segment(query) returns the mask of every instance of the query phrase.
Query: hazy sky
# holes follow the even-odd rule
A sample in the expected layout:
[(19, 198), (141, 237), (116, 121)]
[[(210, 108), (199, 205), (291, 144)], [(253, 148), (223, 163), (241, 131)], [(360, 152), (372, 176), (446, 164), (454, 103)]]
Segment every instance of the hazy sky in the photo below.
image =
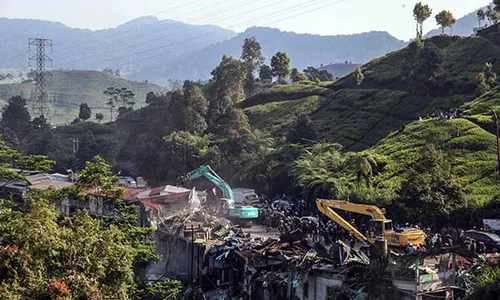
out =
[[(414, 36), (415, 26), (411, 11), (417, 0), (252, 0), (106, 0), (0, 0), (0, 17), (41, 19), (61, 22), (71, 27), (96, 29), (111, 28), (140, 16), (153, 15), (160, 19), (172, 19), (195, 24), (213, 24), (240, 32), (250, 26), (267, 26), (289, 31), (327, 35), (356, 33), (374, 30), (384, 30), (401, 39), (408, 40)], [(488, 4), (490, 0), (426, 0), (422, 2), (430, 5), (435, 13), (444, 9), (450, 10), (458, 18), (480, 7)], [(433, 17), (424, 24), (424, 32), (436, 27)]]

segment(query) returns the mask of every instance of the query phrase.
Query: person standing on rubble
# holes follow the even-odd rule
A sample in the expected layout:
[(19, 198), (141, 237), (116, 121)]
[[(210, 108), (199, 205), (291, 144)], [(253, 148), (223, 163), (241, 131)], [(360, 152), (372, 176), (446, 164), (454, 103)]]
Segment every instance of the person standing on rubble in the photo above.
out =
[(279, 221), (278, 228), (278, 232), (279, 230), (280, 234), (284, 234), (285, 232), (285, 227), (283, 218), (280, 218)]
[(416, 249), (414, 247), (412, 242), (409, 242), (407, 247), (406, 250), (406, 254), (412, 254), (416, 252)]
[(348, 240), (349, 240), (349, 244), (352, 249), (354, 249), (356, 245), (356, 241), (353, 235), (351, 234), (350, 233)]
[(266, 213), (265, 218), (266, 233), (267, 232), (269, 232), (272, 228), (272, 219), (270, 214), (268, 213)]

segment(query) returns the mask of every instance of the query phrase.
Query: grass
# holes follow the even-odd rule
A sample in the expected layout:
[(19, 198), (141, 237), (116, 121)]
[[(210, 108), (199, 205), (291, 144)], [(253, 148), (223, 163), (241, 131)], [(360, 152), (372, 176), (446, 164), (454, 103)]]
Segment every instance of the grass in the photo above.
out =
[[(343, 144), (345, 151), (360, 151), (368, 153), (377, 159), (384, 170), (374, 177), (374, 182), (385, 195), (394, 195), (399, 188), (402, 180), (407, 176), (409, 167), (418, 159), (422, 146), (432, 143), (443, 152), (450, 165), (450, 170), (462, 185), (467, 199), (472, 205), (483, 206), (500, 193), (496, 172), (496, 152), (491, 113), (483, 105), (493, 106), (500, 114), (500, 87), (476, 99), (474, 78), (487, 61), (493, 63), (496, 72), (500, 71), (500, 47), (488, 39), (480, 37), (435, 37), (430, 40), (441, 49), (443, 56), (440, 78), (442, 85), (429, 97), (412, 94), (410, 85), (404, 78), (404, 68), (410, 53), (408, 48), (390, 53), (363, 66), (364, 80), (358, 87), (350, 74), (332, 83), (316, 85), (301, 85), (275, 86), (243, 102), (242, 106), (252, 125), (277, 137), (285, 132), (281, 130), (291, 123), (297, 113), (308, 113), (320, 135), (320, 139)], [(462, 108), (464, 118), (446, 121), (439, 121), (425, 117), (440, 109)], [(402, 133), (396, 132), (404, 123), (406, 127)], [(416, 121), (422, 116), (425, 121)]]
[(302, 114), (308, 114), (318, 109), (322, 100), (325, 100), (321, 96), (315, 95), (303, 99), (274, 102), (254, 106), (244, 109), (244, 111), (249, 118), (251, 124), (268, 132), (276, 134), (285, 130), (289, 125), (295, 121), (297, 115)]
[(463, 186), (466, 199), (472, 204), (481, 205), (490, 201), (493, 195), (500, 193), (500, 187), (497, 180), (496, 168), (497, 164), (495, 139), (493, 135), (470, 121), (463, 119), (457, 119), (445, 121), (430, 119), (422, 121), (417, 121), (408, 125), (402, 133), (394, 132), (382, 140), (375, 146), (364, 151), (375, 157), (377, 161), (383, 165), (383, 171), (374, 178), (374, 183), (380, 188), (393, 191), (399, 188), (401, 182), (405, 177), (409, 168), (419, 157), (421, 148), (425, 145), (431, 143), (444, 152), (446, 159), (451, 167), (451, 172)]
[(239, 103), (239, 107), (244, 109), (245, 108), (268, 103), (292, 100), (296, 100), (316, 95), (323, 96), (329, 95), (332, 91), (325, 87), (314, 84), (290, 84), (286, 85), (274, 85), (267, 89)]

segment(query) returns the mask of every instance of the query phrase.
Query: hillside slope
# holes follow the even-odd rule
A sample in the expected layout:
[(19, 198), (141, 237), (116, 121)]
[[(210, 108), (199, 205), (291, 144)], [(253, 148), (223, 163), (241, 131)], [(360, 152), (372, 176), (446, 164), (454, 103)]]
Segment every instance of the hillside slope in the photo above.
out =
[[(442, 64), (441, 85), (432, 89), (432, 98), (412, 94), (410, 84), (404, 78), (405, 59), (409, 48), (394, 52), (374, 60), (362, 67), (366, 79), (357, 87), (352, 76), (347, 76), (327, 87), (313, 89), (309, 86), (294, 85), (275, 89), (248, 99), (241, 104), (251, 121), (264, 131), (271, 132), (281, 132), (296, 114), (290, 114), (294, 111), (278, 112), (282, 102), (287, 103), (288, 107), (292, 107), (291, 101), (295, 101), (299, 106), (310, 97), (317, 96), (319, 102), (313, 110), (311, 106), (301, 112), (310, 116), (321, 137), (341, 144), (348, 150), (361, 150), (374, 145), (383, 137), (402, 126), (441, 109), (458, 108), (465, 103), (475, 98), (474, 76), (482, 70), (484, 63), (492, 62), (496, 71), (500, 70), (500, 47), (488, 40), (480, 37), (459, 38), (455, 37), (435, 37), (430, 40), (440, 47), (444, 57)], [(276, 119), (273, 115), (287, 114), (288, 119)], [(261, 120), (274, 120), (271, 127)]]
[(319, 67), (319, 70), (325, 70), (329, 72), (329, 73), (333, 75), (333, 78), (339, 78), (349, 74), (354, 71), (357, 67), (361, 67), (363, 65), (355, 63), (354, 63), (348, 62), (350, 63), (337, 63), (325, 65)]
[[(487, 62), (492, 62), (497, 73), (500, 69), (500, 47), (483, 37), (456, 37), (438, 36), (425, 41), (437, 45), (442, 53), (441, 72), (427, 93), (412, 92), (412, 81), (406, 80), (408, 56), (413, 50), (412, 46), (390, 53), (363, 66), (364, 81), (357, 86), (352, 74), (333, 82), (314, 83), (306, 82), (283, 85), (259, 85), (259, 93), (236, 104), (247, 116), (251, 126), (247, 126), (244, 116), (234, 114), (242, 128), (241, 134), (233, 128), (228, 131), (204, 131), (202, 135), (187, 135), (177, 132), (173, 135), (177, 121), (172, 113), (168, 97), (136, 111), (125, 114), (114, 122), (103, 124), (89, 122), (58, 128), (37, 141), (37, 136), (22, 140), (22, 149), (37, 153), (38, 149), (56, 159), (58, 171), (81, 164), (96, 154), (100, 154), (125, 173), (144, 176), (156, 183), (173, 182), (188, 169), (207, 163), (218, 166), (222, 175), (231, 183), (247, 180), (257, 188), (261, 185), (275, 185), (278, 193), (297, 189), (295, 177), (297, 170), (295, 164), (306, 146), (291, 145), (290, 133), (297, 134), (296, 123), (314, 138), (306, 143), (326, 142), (343, 144), (343, 153), (338, 155), (347, 161), (352, 152), (361, 152), (354, 155), (369, 154), (378, 162), (378, 169), (372, 180), (373, 186), (362, 190), (356, 182), (356, 172), (346, 169), (338, 169), (336, 160), (319, 171), (335, 177), (314, 179), (323, 182), (327, 179), (338, 179), (348, 192), (341, 196), (367, 196), (360, 200), (387, 202), (400, 199), (401, 182), (408, 177), (412, 165), (416, 163), (422, 146), (432, 144), (442, 151), (454, 181), (459, 182), (468, 204), (475, 208), (489, 204), (500, 192), (496, 179), (496, 155), (495, 140), (491, 130), (491, 116), (481, 105), (500, 106), (500, 87), (477, 99), (474, 78)], [(431, 115), (434, 111), (461, 107), (462, 117), (450, 120), (438, 120)], [(76, 136), (80, 141), (80, 151), (73, 153), (72, 139)], [(295, 122), (301, 114), (307, 115), (305, 123)], [(227, 160), (232, 163), (230, 168), (219, 161)], [(178, 160), (184, 154), (187, 161)], [(316, 158), (322, 155), (310, 152)], [(315, 164), (311, 162), (312, 169), (316, 170)]]
[(496, 168), (497, 163), (496, 156), (495, 136), (473, 123), (465, 119), (443, 120), (428, 119), (423, 121), (417, 121), (408, 125), (402, 133), (394, 132), (364, 152), (373, 156), (383, 167), (378, 175), (374, 176), (374, 185), (392, 194), (397, 190), (407, 174), (408, 169), (419, 157), (421, 148), (426, 145), (431, 144), (446, 154), (446, 159), (451, 165), (451, 172), (458, 180), (464, 188), (465, 197), (471, 204), (482, 206), (491, 200), (492, 196), (500, 194), (500, 187), (498, 183)]
[[(87, 103), (92, 110), (94, 115), (98, 112), (104, 113), (106, 117), (109, 113), (106, 106), (107, 98), (103, 93), (108, 87), (125, 88), (133, 91), (136, 95), (135, 97), (136, 107), (144, 107), (147, 93), (151, 91), (157, 93), (165, 92), (165, 89), (157, 85), (141, 82), (131, 81), (96, 71), (51, 71), (52, 75), (52, 79), (49, 83), (48, 88), (50, 103), (52, 107), (50, 116), (52, 124), (67, 123), (74, 119), (77, 116), (80, 103)], [(29, 100), (34, 86), (34, 82), (24, 82), (26, 83), (8, 84), (0, 84), (0, 99), (6, 100), (12, 96), (19, 95)], [(33, 105), (33, 103), (28, 101), (29, 105)]]
[[(182, 55), (174, 61), (169, 62), (154, 70), (153, 76), (157, 78), (190, 79), (208, 79), (212, 70), (219, 62), (223, 54), (239, 58), (241, 54), (241, 47), (245, 38), (254, 36), (260, 42), (267, 64), (276, 52), (285, 51), (289, 55), (293, 67), (303, 69), (309, 66), (318, 66), (340, 61), (367, 62), (374, 58), (379, 57), (391, 51), (404, 47), (406, 43), (395, 38), (385, 32), (372, 32), (349, 35), (327, 36), (304, 34), (298, 34), (291, 32), (283, 32), (277, 29), (253, 27), (235, 37), (223, 42), (213, 44), (200, 50), (192, 51)], [(130, 75), (134, 78), (142, 78), (153, 71), (149, 70), (142, 70)]]

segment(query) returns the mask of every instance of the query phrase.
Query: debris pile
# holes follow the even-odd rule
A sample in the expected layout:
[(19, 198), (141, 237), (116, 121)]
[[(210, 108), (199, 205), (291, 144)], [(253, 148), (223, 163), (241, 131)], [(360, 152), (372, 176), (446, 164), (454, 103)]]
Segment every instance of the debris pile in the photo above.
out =
[[(310, 299), (325, 299), (329, 287), (337, 286), (344, 293), (353, 299), (368, 292), (392, 295), (399, 299), (427, 295), (442, 297), (456, 289), (456, 294), (465, 295), (466, 289), (473, 285), (470, 275), (485, 260), (495, 258), (485, 255), (476, 255), (459, 246), (440, 248), (432, 248), (406, 254), (394, 252), (382, 252), (374, 246), (358, 248), (360, 244), (353, 246), (337, 238), (334, 242), (314, 238), (314, 233), (304, 232), (298, 229), (276, 236), (266, 230), (266, 226), (254, 226), (251, 230), (232, 225), (229, 221), (203, 208), (188, 207), (174, 214), (164, 214), (158, 228), (167, 237), (162, 240), (167, 246), (161, 255), (168, 257), (166, 264), (179, 260), (178, 265), (187, 267), (188, 280), (197, 281), (206, 293), (206, 299), (212, 299), (210, 295), (216, 295), (214, 299), (223, 295), (235, 299), (290, 299), (294, 297), (305, 300), (305, 294)], [(179, 239), (197, 248), (186, 251), (186, 246), (176, 253), (173, 248)]]

